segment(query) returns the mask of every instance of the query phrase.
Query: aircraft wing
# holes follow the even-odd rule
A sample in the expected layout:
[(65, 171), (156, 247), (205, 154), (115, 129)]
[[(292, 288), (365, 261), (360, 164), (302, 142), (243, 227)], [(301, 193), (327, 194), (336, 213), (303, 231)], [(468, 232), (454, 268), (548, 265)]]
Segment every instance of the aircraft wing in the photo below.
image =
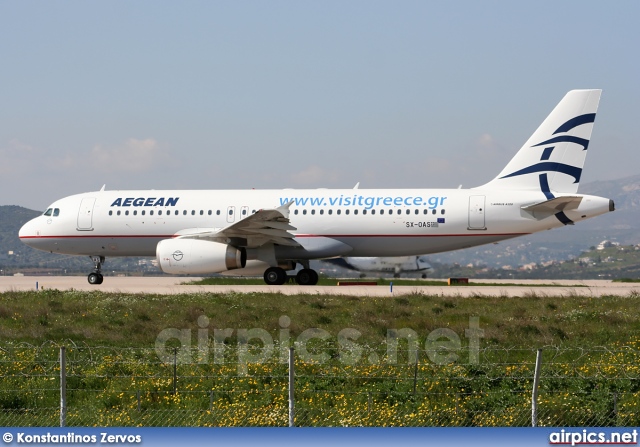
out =
[(262, 209), (251, 215), (222, 229), (204, 229), (198, 232), (189, 232), (178, 237), (187, 238), (204, 239), (217, 242), (252, 248), (258, 247), (267, 243), (290, 246), (300, 246), (295, 240), (295, 235), (289, 231), (298, 229), (289, 224), (289, 208), (293, 201), (286, 204), (274, 209)]

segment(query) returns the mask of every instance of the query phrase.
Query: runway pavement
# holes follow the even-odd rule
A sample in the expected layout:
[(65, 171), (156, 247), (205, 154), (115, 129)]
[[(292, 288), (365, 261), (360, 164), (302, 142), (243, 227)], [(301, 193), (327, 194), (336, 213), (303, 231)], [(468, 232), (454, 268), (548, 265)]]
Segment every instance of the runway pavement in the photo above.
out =
[[(473, 280), (476, 283), (505, 283), (505, 285), (482, 286), (478, 285), (458, 286), (394, 286), (392, 290), (389, 286), (301, 286), (293, 284), (278, 286), (256, 285), (226, 285), (204, 286), (183, 285), (184, 282), (199, 279), (191, 277), (105, 277), (102, 285), (89, 285), (85, 276), (0, 276), (0, 292), (50, 289), (91, 291), (96, 290), (119, 293), (181, 294), (186, 293), (254, 293), (309, 294), (314, 295), (323, 294), (380, 297), (397, 296), (407, 294), (423, 294), (458, 297), (481, 296), (525, 297), (530, 296), (586, 296), (599, 297), (604, 295), (625, 296), (640, 295), (640, 283), (616, 283), (606, 280)], [(506, 285), (506, 283), (515, 284), (525, 284), (522, 286)]]

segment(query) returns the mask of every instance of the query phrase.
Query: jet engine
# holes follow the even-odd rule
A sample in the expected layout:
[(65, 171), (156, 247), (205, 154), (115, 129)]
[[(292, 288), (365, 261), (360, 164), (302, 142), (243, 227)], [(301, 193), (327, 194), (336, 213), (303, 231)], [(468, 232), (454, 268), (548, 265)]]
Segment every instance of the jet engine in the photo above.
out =
[(246, 251), (242, 248), (238, 248), (228, 245), (205, 240), (186, 238), (164, 239), (157, 244), (156, 253), (158, 264), (163, 272), (171, 274), (196, 274), (217, 273), (230, 270), (244, 268), (246, 264)]

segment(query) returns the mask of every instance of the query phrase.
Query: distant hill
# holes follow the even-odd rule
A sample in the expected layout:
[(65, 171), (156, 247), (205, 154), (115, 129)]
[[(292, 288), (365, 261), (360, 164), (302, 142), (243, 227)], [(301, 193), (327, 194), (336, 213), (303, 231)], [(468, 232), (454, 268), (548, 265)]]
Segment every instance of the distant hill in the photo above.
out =
[(584, 223), (584, 230), (599, 230), (607, 232), (615, 229), (615, 236), (623, 239), (628, 238), (630, 240), (620, 240), (621, 243), (636, 243), (640, 242), (640, 225), (638, 225), (640, 214), (640, 175), (636, 175), (618, 180), (594, 182), (584, 185), (580, 190), (581, 193), (601, 196), (610, 198), (614, 200), (616, 207), (616, 211), (605, 216), (590, 220)]
[(23, 265), (22, 261), (29, 263), (28, 259), (32, 253), (33, 250), (21, 243), (18, 237), (18, 232), (21, 226), (29, 220), (42, 213), (17, 206), (0, 206), (0, 266), (15, 265)]

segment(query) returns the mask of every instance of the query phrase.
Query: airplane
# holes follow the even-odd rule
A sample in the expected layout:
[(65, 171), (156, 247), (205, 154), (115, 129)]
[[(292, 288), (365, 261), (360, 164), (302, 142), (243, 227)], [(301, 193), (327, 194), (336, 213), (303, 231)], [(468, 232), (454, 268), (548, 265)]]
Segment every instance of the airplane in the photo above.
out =
[(468, 189), (354, 189), (282, 190), (151, 190), (107, 191), (104, 186), (98, 191), (74, 195), (53, 202), (43, 214), (27, 222), (19, 231), (20, 240), (34, 248), (54, 253), (85, 255), (92, 259), (94, 267), (88, 278), (89, 284), (102, 284), (101, 268), (107, 257), (128, 256), (155, 256), (162, 271), (171, 274), (206, 274), (248, 269), (262, 272), (267, 285), (280, 285), (288, 280), (287, 271), (302, 265), (294, 279), (300, 285), (316, 285), (318, 273), (309, 267), (310, 260), (344, 256), (355, 257), (414, 256), (448, 251), (486, 244), (573, 224), (614, 210), (614, 200), (577, 193), (599, 101), (602, 90), (573, 90), (568, 92), (500, 173), (486, 184)]
[(396, 279), (402, 274), (419, 274), (423, 278), (427, 277), (426, 271), (432, 268), (424, 256), (405, 256), (403, 257), (345, 257), (325, 259), (322, 261), (347, 269), (357, 271), (363, 273), (359, 276), (363, 277), (367, 274), (379, 274), (383, 273), (392, 274)]

